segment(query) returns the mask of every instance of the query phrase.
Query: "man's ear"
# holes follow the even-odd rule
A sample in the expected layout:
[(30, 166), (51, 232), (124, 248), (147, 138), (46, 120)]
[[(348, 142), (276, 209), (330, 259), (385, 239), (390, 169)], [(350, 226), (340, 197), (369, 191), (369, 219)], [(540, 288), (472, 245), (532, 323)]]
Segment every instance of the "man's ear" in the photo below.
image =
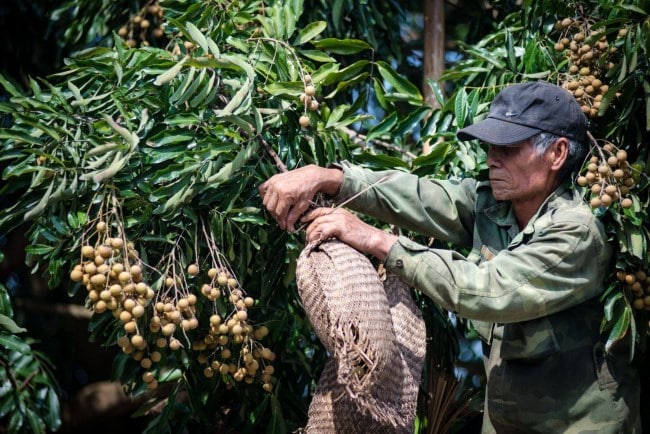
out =
[(568, 156), (569, 144), (566, 138), (562, 137), (555, 141), (551, 146), (549, 150), (548, 157), (551, 163), (551, 170), (558, 171), (562, 168)]

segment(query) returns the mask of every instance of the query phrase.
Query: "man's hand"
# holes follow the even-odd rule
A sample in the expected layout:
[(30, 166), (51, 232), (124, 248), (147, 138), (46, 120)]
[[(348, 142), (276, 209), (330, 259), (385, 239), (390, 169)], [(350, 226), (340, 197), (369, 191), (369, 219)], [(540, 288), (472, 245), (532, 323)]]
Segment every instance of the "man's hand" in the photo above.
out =
[(312, 200), (319, 191), (329, 195), (335, 195), (338, 191), (342, 182), (343, 175), (341, 170), (324, 168), (314, 165), (309, 165), (291, 171), (275, 175), (259, 186), (259, 192), (263, 199), (263, 204), (278, 223), (280, 228), (293, 231), (295, 222), (309, 209)]
[(307, 241), (325, 240), (334, 237), (363, 253), (371, 254), (381, 261), (385, 259), (391, 247), (398, 237), (367, 224), (347, 210), (339, 208), (317, 208), (307, 213), (300, 221), (309, 223), (306, 232)]

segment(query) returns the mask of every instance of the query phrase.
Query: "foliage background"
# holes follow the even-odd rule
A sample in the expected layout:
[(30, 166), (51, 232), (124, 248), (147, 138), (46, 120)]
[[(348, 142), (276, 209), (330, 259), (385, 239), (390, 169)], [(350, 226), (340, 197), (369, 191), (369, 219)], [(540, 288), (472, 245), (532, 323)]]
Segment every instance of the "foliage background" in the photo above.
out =
[[(304, 423), (309, 392), (326, 356), (311, 332), (296, 297), (291, 271), (302, 243), (299, 236), (279, 232), (261, 210), (255, 187), (277, 170), (263, 144), (269, 142), (289, 168), (312, 162), (323, 166), (344, 157), (373, 168), (397, 168), (428, 176), (482, 175), (485, 154), (480, 147), (455, 141), (455, 130), (483, 116), (492, 97), (507, 83), (538, 79), (561, 82), (569, 66), (563, 56), (551, 49), (559, 37), (553, 23), (564, 17), (591, 17), (593, 27), (601, 26), (619, 49), (615, 68), (606, 73), (610, 88), (609, 102), (591, 122), (593, 134), (627, 150), (642, 171), (648, 164), (648, 43), (647, 2), (571, 2), (543, 1), (491, 3), (491, 14), (453, 2), (448, 3), (449, 56), (455, 55), (441, 86), (432, 83), (442, 108), (434, 111), (424, 105), (417, 86), (422, 53), (418, 5), (384, 1), (368, 5), (358, 2), (215, 2), (165, 1), (166, 38), (150, 40), (150, 47), (128, 48), (113, 34), (144, 6), (135, 2), (102, 2), (97, 14), (97, 2), (4, 3), (0, 16), (7, 18), (12, 7), (36, 21), (47, 21), (50, 61), (31, 63), (32, 76), (24, 75), (26, 47), (18, 43), (6, 46), (4, 90), (2, 144), (3, 185), (1, 192), (6, 205), (0, 217), (2, 232), (10, 236), (26, 230), (28, 272), (57, 290), (53, 293), (38, 285), (3, 290), (6, 362), (25, 353), (23, 376), (22, 398), (3, 392), (2, 412), (9, 426), (42, 431), (60, 425), (56, 392), (63, 397), (90, 379), (74, 349), (82, 343), (47, 334), (33, 348), (44, 348), (48, 358), (24, 346), (8, 294), (38, 301), (84, 303), (85, 290), (69, 283), (66, 275), (79, 258), (80, 239), (87, 224), (97, 215), (92, 200), (108, 186), (120, 192), (125, 230), (147, 262), (160, 270), (173, 244), (183, 247), (173, 260), (183, 269), (194, 260), (207, 264), (207, 244), (196, 229), (202, 220), (208, 222), (222, 251), (246, 290), (258, 300), (250, 315), (271, 329), (268, 344), (277, 354), (275, 388), (270, 395), (258, 386), (227, 388), (224, 381), (207, 381), (191, 350), (164, 358), (158, 377), (173, 398), (188, 392), (189, 400), (169, 401), (163, 412), (136, 419), (137, 428), (163, 433), (188, 427), (195, 432), (227, 427), (248, 432), (288, 432)], [(620, 249), (617, 265), (628, 270), (647, 267), (647, 176), (639, 176), (634, 210), (601, 210)], [(466, 344), (443, 312), (421, 298), (431, 339), (430, 362), (422, 387), (430, 387), (437, 365), (450, 372), (462, 363)], [(636, 362), (647, 367), (644, 350), (647, 322), (644, 312), (631, 313), (630, 294), (612, 278), (604, 324), (613, 344), (636, 336)], [(112, 378), (135, 383), (136, 396), (145, 395), (139, 366), (113, 346), (119, 327), (107, 314), (94, 316), (90, 324), (91, 347), (85, 346), (85, 355), (107, 343), (99, 358), (114, 361)], [(304, 71), (313, 75), (321, 110), (307, 113), (313, 125), (304, 131), (298, 123)], [(158, 87), (153, 81), (187, 55), (184, 40), (194, 42), (191, 58), (169, 82)], [(434, 426), (434, 417), (422, 409), (418, 427)], [(46, 359), (53, 358), (63, 387), (58, 389)], [(17, 320), (31, 331), (43, 327), (19, 313)], [(434, 142), (432, 153), (420, 156), (424, 141)], [(105, 161), (95, 148), (111, 143)], [(624, 25), (630, 31), (619, 41), (615, 33)], [(215, 93), (204, 92), (213, 76)], [(75, 51), (74, 56), (62, 70), (62, 60)], [(60, 320), (46, 314), (50, 327)], [(234, 99), (229, 116), (222, 112)], [(86, 329), (83, 320), (72, 326)]]

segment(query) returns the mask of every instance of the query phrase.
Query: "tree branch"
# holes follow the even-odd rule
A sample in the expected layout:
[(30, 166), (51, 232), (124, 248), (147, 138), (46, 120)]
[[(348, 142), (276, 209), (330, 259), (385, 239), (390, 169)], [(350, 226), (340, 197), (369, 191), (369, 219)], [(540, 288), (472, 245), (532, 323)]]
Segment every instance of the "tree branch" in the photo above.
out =
[[(373, 139), (371, 143), (382, 147), (390, 150), (398, 152), (406, 156), (411, 159), (415, 159), (416, 155), (395, 145), (394, 144), (376, 139)], [(367, 136), (359, 133), (349, 128), (345, 127), (340, 127), (341, 131), (345, 133), (352, 139), (355, 144), (359, 144), (363, 146), (363, 147), (367, 147), (368, 143), (366, 139)]]

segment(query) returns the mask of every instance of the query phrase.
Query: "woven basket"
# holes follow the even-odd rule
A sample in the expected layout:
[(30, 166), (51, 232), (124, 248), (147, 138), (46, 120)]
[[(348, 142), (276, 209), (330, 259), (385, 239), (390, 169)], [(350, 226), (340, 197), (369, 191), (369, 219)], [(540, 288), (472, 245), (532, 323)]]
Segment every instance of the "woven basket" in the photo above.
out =
[(296, 274), (299, 293), (315, 332), (331, 356), (326, 363), (309, 409), (306, 432), (310, 434), (341, 433), (411, 433), (416, 410), (417, 396), (425, 348), (425, 329), (421, 314), (411, 298), (408, 287), (395, 277), (390, 275), (383, 284), (368, 258), (349, 246), (337, 240), (330, 240), (320, 243), (312, 243), (303, 250), (298, 261)]

